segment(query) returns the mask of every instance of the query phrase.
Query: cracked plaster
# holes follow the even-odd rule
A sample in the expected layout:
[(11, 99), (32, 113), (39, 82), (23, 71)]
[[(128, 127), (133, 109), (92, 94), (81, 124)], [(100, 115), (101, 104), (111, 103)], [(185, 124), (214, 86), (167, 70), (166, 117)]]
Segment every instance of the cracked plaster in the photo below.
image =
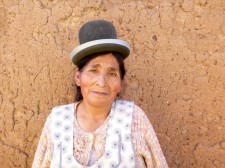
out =
[(82, 24), (89, 20), (97, 18), (111, 20), (117, 28), (119, 37), (128, 41), (132, 47), (131, 55), (126, 61), (127, 70), (126, 87), (120, 97), (125, 99), (132, 100), (143, 108), (153, 125), (158, 136), (169, 166), (175, 168), (220, 168), (225, 167), (225, 124), (225, 98), (224, 94), (225, 88), (225, 1), (221, 0), (144, 0), (140, 1), (128, 0), (119, 1), (115, 0), (78, 1), (74, 0), (0, 0), (0, 7), (0, 130), (0, 159), (1, 167), (31, 167), (33, 158), (44, 122), (52, 107), (60, 104), (69, 103), (74, 100), (74, 87), (73, 76), (74, 68), (69, 59), (69, 53), (78, 43), (77, 32)]

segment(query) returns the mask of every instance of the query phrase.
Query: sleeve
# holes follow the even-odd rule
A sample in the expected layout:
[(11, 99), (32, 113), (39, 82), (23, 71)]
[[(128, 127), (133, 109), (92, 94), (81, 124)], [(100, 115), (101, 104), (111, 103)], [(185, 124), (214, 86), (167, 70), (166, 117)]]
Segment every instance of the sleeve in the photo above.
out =
[(53, 145), (51, 139), (49, 125), (50, 127), (50, 115), (49, 115), (44, 126), (40, 139), (38, 145), (34, 158), (32, 166), (32, 168), (49, 168), (52, 156), (53, 150)]
[[(160, 145), (157, 137), (153, 127), (149, 120), (148, 119), (146, 115), (144, 115), (144, 123), (146, 124), (145, 133), (145, 140), (147, 144), (148, 148), (148, 149), (152, 155), (152, 159), (153, 161), (154, 167), (159, 168), (168, 168), (168, 165), (165, 158)], [(147, 167), (151, 167), (148, 165), (149, 161), (147, 160), (146, 160)], [(145, 158), (148, 159), (148, 158), (149, 157)]]
[(140, 150), (146, 166), (148, 168), (153, 168), (151, 167), (158, 168), (168, 168), (168, 166), (165, 158), (160, 145), (157, 137), (153, 127), (146, 115), (140, 107), (136, 106), (135, 108), (136, 114), (136, 118), (138, 118), (138, 124), (136, 124), (140, 126), (137, 126), (139, 131), (141, 131), (141, 133), (139, 134), (143, 135), (141, 139), (142, 142), (140, 142), (142, 147)]

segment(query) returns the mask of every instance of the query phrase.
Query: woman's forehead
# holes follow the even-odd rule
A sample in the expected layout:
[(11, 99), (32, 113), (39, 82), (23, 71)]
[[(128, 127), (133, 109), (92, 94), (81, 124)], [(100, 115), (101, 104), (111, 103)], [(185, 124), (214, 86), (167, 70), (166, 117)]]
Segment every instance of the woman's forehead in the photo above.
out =
[(96, 66), (114, 68), (118, 69), (119, 67), (119, 65), (117, 60), (110, 52), (109, 54), (101, 55), (94, 58), (87, 64), (87, 67), (92, 66)]

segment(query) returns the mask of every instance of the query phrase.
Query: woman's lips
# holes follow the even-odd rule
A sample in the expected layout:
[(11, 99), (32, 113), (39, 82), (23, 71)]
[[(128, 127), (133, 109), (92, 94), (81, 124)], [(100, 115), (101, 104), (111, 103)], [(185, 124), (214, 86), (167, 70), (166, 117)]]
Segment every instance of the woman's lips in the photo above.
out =
[(97, 91), (90, 91), (93, 93), (100, 96), (105, 96), (109, 94), (107, 92)]

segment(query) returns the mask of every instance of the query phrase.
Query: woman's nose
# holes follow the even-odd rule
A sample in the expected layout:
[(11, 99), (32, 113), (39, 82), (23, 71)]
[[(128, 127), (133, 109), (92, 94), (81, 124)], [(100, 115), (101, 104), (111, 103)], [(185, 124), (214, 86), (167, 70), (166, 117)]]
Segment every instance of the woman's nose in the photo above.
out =
[(100, 86), (101, 87), (105, 87), (107, 82), (106, 80), (106, 76), (103, 74), (99, 74), (101, 75), (98, 75), (96, 82), (96, 84)]

